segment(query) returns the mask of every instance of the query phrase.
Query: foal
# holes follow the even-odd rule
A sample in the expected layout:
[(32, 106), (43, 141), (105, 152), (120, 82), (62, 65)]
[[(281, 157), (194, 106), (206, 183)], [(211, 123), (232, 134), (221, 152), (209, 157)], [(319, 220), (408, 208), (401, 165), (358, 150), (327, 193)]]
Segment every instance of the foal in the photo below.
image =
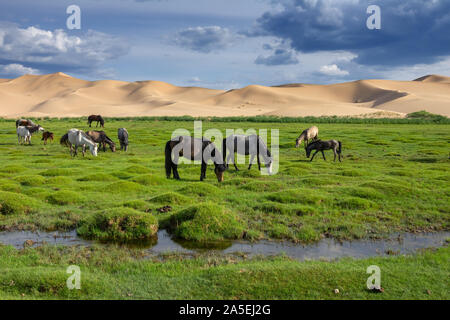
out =
[(316, 150), (316, 151), (313, 155), (310, 161), (313, 161), (315, 155), (320, 151), (323, 156), (323, 158), (326, 162), (326, 159), (323, 151), (332, 149), (334, 153), (334, 161), (336, 161), (336, 155), (340, 156), (339, 157), (339, 161), (341, 162), (341, 157), (342, 145), (340, 141), (335, 140), (331, 140), (327, 141), (318, 140), (309, 144), (306, 148), (306, 152), (307, 158), (309, 158), (312, 150)]
[(54, 137), (54, 134), (53, 133), (48, 131), (44, 131), (43, 134), (42, 139), (40, 139), (44, 141), (44, 145), (48, 144), (47, 143), (47, 140), (49, 140), (53, 141)]

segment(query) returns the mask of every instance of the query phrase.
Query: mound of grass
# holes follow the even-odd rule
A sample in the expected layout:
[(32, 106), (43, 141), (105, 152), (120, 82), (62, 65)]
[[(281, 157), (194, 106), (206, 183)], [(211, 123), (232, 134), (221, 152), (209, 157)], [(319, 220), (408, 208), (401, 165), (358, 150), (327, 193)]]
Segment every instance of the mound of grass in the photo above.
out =
[(407, 187), (407, 186), (389, 182), (374, 181), (370, 181), (359, 185), (362, 187), (367, 187), (372, 188), (381, 192), (387, 195), (405, 195), (410, 193), (411, 192), (411, 188)]
[(226, 185), (233, 186), (241, 186), (247, 183), (248, 183), (248, 179), (240, 178), (233, 178), (235, 179), (225, 180), (220, 184), (223, 186), (228, 186)]
[(128, 181), (119, 181), (110, 184), (105, 188), (110, 192), (119, 193), (138, 192), (143, 190), (142, 186), (134, 182)]
[(372, 188), (366, 187), (348, 187), (343, 189), (343, 191), (347, 194), (351, 196), (372, 200), (376, 200), (383, 199), (384, 195), (376, 190)]
[(79, 173), (78, 170), (63, 168), (55, 168), (51, 169), (48, 169), (40, 173), (43, 176), (49, 177), (60, 176), (75, 175)]
[(295, 235), (297, 239), (301, 242), (306, 242), (304, 243), (319, 241), (322, 237), (320, 233), (312, 227), (308, 225), (303, 225), (300, 229)]
[(373, 208), (377, 208), (378, 204), (372, 201), (356, 197), (345, 197), (338, 199), (335, 203), (336, 206), (343, 209), (356, 210), (363, 210)]
[(37, 211), (40, 206), (40, 203), (34, 199), (24, 195), (12, 192), (0, 191), (0, 214), (5, 215), (10, 215), (25, 214)]
[(336, 176), (330, 175), (316, 175), (318, 176), (313, 176), (302, 178), (299, 180), (303, 186), (307, 187), (310, 186), (330, 185), (339, 183), (344, 178)]
[(275, 202), (282, 203), (290, 203), (309, 204), (313, 204), (318, 205), (326, 201), (326, 196), (318, 191), (315, 191), (307, 189), (291, 189), (288, 190), (272, 193), (266, 196), (267, 199)]
[(247, 184), (240, 186), (240, 188), (245, 190), (257, 192), (269, 191), (269, 192), (283, 189), (283, 187), (280, 183), (272, 181), (252, 181), (254, 182), (250, 182)]
[(233, 239), (237, 239), (242, 237), (244, 232), (245, 226), (234, 213), (226, 211), (221, 206), (208, 202), (186, 208), (170, 217), (170, 227), (174, 232), (177, 237), (188, 240), (205, 241)]
[(220, 189), (212, 185), (204, 183), (192, 183), (178, 190), (178, 192), (189, 195), (194, 195), (202, 197), (218, 194), (220, 190)]
[(103, 173), (95, 173), (93, 174), (87, 175), (83, 177), (78, 178), (77, 180), (80, 181), (114, 181), (118, 179), (109, 174)]
[(96, 239), (104, 241), (110, 240), (115, 241), (128, 241), (148, 239), (155, 236), (158, 230), (158, 221), (153, 215), (146, 213), (140, 212), (130, 208), (119, 207), (117, 208), (109, 209), (102, 212), (98, 212), (87, 218), (81, 221), (77, 230), (77, 234), (85, 238), (92, 239)]
[(150, 209), (150, 207), (149, 203), (145, 201), (140, 199), (135, 199), (137, 200), (132, 200), (124, 202), (121, 206), (126, 207), (141, 211), (145, 211), (149, 209)]
[(46, 184), (58, 186), (62, 186), (67, 185), (73, 183), (73, 180), (70, 178), (62, 176), (57, 176), (48, 178), (47, 177)]
[(343, 170), (336, 173), (338, 175), (353, 177), (363, 176), (367, 173), (360, 171), (362, 170), (348, 169), (347, 170)]
[(19, 193), (21, 189), (19, 184), (16, 182), (12, 180), (4, 179), (0, 179), (0, 190), (7, 191), (15, 192)]
[(156, 196), (150, 199), (149, 200), (149, 201), (154, 203), (171, 204), (180, 204), (189, 203), (190, 199), (187, 197), (180, 194), (176, 192), (168, 192)]
[(0, 172), (9, 173), (19, 173), (27, 170), (28, 169), (24, 167), (19, 165), (7, 165), (1, 168), (0, 167)]
[(274, 202), (264, 202), (253, 207), (253, 209), (259, 212), (286, 215), (298, 215), (296, 216), (311, 215), (317, 213), (318, 211), (316, 207), (305, 205), (288, 205), (280, 203)]
[(133, 181), (146, 186), (151, 186), (163, 184), (167, 182), (167, 179), (160, 176), (158, 176), (150, 174), (143, 174), (145, 175), (140, 175), (133, 178), (132, 177), (132, 181)]
[(150, 171), (147, 167), (140, 165), (134, 165), (127, 167), (125, 170), (126, 172), (136, 174), (142, 174), (149, 173)]
[(22, 185), (25, 186), (39, 186), (44, 184), (45, 182), (45, 178), (40, 175), (26, 175), (22, 176), (19, 176), (14, 179)]
[(76, 204), (82, 202), (84, 199), (84, 197), (80, 195), (80, 193), (68, 190), (58, 190), (60, 191), (56, 191), (49, 195), (47, 197), (48, 202), (52, 204), (61, 205)]

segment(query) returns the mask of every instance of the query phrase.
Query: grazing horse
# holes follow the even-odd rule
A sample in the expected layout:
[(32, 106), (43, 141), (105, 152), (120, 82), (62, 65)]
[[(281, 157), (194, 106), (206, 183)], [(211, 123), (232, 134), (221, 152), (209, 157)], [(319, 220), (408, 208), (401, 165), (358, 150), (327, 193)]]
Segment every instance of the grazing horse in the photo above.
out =
[(334, 153), (334, 161), (336, 161), (336, 157), (337, 153), (339, 156), (339, 160), (341, 163), (341, 157), (342, 145), (340, 141), (335, 140), (331, 140), (327, 141), (318, 140), (309, 144), (306, 149), (306, 154), (309, 159), (312, 150), (316, 150), (316, 151), (313, 155), (310, 161), (313, 161), (315, 155), (320, 151), (323, 156), (323, 158), (326, 162), (326, 159), (323, 151), (332, 149)]
[(49, 140), (53, 141), (54, 137), (54, 134), (53, 133), (48, 131), (44, 131), (43, 134), (41, 141), (42, 140), (44, 141), (44, 145), (48, 144), (47, 143), (48, 138)]
[(318, 140), (318, 135), (319, 131), (318, 127), (314, 126), (311, 127), (303, 131), (300, 135), (296, 140), (296, 148), (298, 148), (301, 144), (304, 140), (305, 142), (305, 149), (306, 149), (308, 145), (310, 140)]
[(93, 156), (97, 156), (97, 144), (91, 140), (92, 139), (82, 131), (77, 129), (70, 129), (67, 134), (62, 137), (60, 141), (61, 144), (69, 145), (70, 149), (70, 153), (72, 157), (77, 156), (77, 149), (80, 145), (82, 148), (82, 153), (84, 158), (85, 152), (85, 148), (86, 144), (89, 147), (90, 151)]
[(40, 125), (36, 125), (34, 126), (18, 126), (16, 130), (18, 138), (18, 142), (20, 145), (22, 141), (24, 145), (27, 141), (30, 146), (31, 144), (31, 136), (36, 132), (45, 130)]
[(103, 127), (104, 129), (104, 120), (101, 115), (90, 115), (88, 118), (88, 123), (90, 128), (93, 121), (95, 121), (97, 122), (96, 127), (100, 124), (102, 128)]
[[(196, 138), (189, 136), (180, 136), (167, 141), (165, 148), (165, 165), (167, 178), (170, 178), (172, 170), (174, 178), (178, 180), (180, 179), (177, 168), (180, 155), (187, 159), (192, 160), (197, 160), (202, 162), (201, 167), (201, 172), (200, 181), (203, 181), (206, 177), (207, 161), (212, 160), (215, 166), (214, 172), (215, 172), (218, 182), (222, 182), (223, 180), (224, 173), (227, 169), (223, 162), (221, 153), (212, 142), (204, 138)], [(174, 154), (174, 158), (172, 161), (172, 152)]]
[(16, 128), (18, 128), (20, 126), (36, 126), (36, 125), (32, 120), (26, 119), (19, 119), (17, 120), (16, 121)]
[[(234, 166), (237, 171), (239, 170), (235, 162), (235, 153), (243, 155), (250, 155), (250, 163), (248, 169), (250, 170), (255, 157), (257, 157), (258, 169), (261, 170), (260, 157), (261, 155), (264, 160), (264, 162), (269, 174), (272, 174), (272, 170), (273, 160), (271, 154), (266, 145), (260, 137), (256, 135), (244, 136), (246, 135), (231, 135), (224, 139), (222, 144), (223, 158), (224, 163), (228, 166), (228, 164), (232, 158)], [(227, 149), (229, 152), (226, 162), (225, 160)]]
[(127, 151), (128, 147), (128, 131), (124, 128), (119, 128), (118, 131), (118, 138), (120, 142), (120, 149), (126, 151)]
[(108, 144), (112, 152), (116, 152), (116, 148), (114, 142), (106, 135), (104, 131), (87, 131), (85, 132), (94, 142), (99, 143), (99, 146), (103, 146), (103, 150), (105, 153), (106, 149), (106, 144)]

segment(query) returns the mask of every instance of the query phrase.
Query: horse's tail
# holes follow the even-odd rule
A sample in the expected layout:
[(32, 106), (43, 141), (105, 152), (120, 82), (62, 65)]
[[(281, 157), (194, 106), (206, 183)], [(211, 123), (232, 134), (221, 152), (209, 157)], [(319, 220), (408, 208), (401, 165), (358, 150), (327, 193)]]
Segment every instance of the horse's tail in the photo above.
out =
[(342, 145), (341, 141), (338, 141), (339, 146), (338, 153), (341, 154), (342, 149)]
[(172, 141), (168, 141), (166, 144), (165, 149), (165, 164), (166, 174), (167, 178), (170, 178), (172, 167), (172, 160), (171, 156), (172, 152), (171, 144), (169, 143)]
[(67, 145), (68, 143), (68, 133), (67, 133), (63, 135), (60, 140), (60, 144), (63, 145)]

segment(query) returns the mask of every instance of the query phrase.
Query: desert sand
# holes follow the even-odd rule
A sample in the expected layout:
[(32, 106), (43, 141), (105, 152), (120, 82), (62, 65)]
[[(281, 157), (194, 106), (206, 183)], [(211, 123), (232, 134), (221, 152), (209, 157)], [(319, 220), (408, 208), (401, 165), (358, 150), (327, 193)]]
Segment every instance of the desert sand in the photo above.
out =
[(364, 80), (328, 85), (292, 84), (271, 87), (255, 85), (227, 91), (193, 87), (180, 87), (158, 81), (145, 81), (129, 82), (112, 80), (90, 81), (78, 79), (62, 73), (56, 73), (45, 75), (26, 75), (13, 79), (0, 79), (0, 116), (8, 118), (28, 117), (77, 117), (98, 114), (117, 117), (124, 116), (247, 116), (262, 115), (293, 116), (372, 116), (401, 117), (408, 113), (420, 110), (450, 116), (450, 77), (435, 75), (426, 76), (412, 81)]

